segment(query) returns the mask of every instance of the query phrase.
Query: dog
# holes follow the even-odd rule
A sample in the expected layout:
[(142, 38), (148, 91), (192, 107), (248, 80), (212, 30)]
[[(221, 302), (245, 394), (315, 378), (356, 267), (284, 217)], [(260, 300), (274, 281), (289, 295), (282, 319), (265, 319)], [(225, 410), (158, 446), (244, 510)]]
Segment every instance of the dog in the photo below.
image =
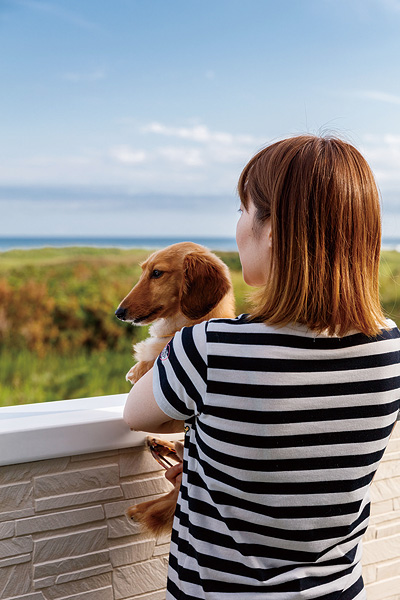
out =
[(126, 379), (133, 384), (141, 378), (153, 365), (155, 360), (176, 332), (187, 326), (191, 326), (212, 318), (230, 318), (235, 316), (233, 288), (228, 267), (218, 257), (203, 246), (190, 242), (181, 242), (155, 252), (141, 265), (142, 273), (138, 282), (120, 304), (114, 314), (121, 320), (130, 322), (136, 325), (151, 325), (148, 338), (134, 346), (134, 357), (137, 362), (126, 375)]
[[(191, 242), (181, 242), (155, 252), (141, 265), (142, 273), (138, 283), (122, 301), (114, 314), (121, 320), (140, 325), (151, 324), (148, 338), (134, 346), (134, 357), (137, 362), (126, 375), (126, 379), (133, 384), (137, 381), (153, 366), (156, 359), (177, 331), (186, 326), (192, 326), (205, 320), (216, 318), (235, 318), (235, 304), (232, 284), (229, 270), (223, 261), (205, 247)], [(171, 531), (179, 489), (175, 487), (170, 493), (162, 497), (130, 507), (127, 512), (128, 517), (139, 521), (147, 531), (157, 536)], [(156, 440), (174, 460), (183, 462), (183, 445), (178, 442), (173, 450), (168, 442)]]

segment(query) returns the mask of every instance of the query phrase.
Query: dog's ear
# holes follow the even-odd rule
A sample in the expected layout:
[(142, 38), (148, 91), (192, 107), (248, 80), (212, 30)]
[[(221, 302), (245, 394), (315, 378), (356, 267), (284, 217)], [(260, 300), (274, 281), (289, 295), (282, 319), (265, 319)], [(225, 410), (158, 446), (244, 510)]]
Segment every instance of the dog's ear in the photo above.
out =
[(230, 281), (225, 271), (224, 265), (221, 265), (218, 259), (212, 255), (191, 252), (185, 256), (183, 268), (183, 277), (180, 296), (180, 304), (183, 314), (193, 320), (198, 320), (210, 312), (222, 299), (227, 294), (231, 287)]

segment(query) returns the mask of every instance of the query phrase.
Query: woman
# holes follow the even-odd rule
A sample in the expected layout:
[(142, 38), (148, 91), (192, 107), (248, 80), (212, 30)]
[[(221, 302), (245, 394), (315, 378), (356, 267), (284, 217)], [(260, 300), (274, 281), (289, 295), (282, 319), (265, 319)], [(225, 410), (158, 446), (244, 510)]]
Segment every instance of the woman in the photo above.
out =
[[(169, 352), (161, 355), (153, 369), (132, 388), (125, 410), (125, 420), (135, 429), (156, 432), (176, 431), (177, 421), (186, 420), (185, 452), (181, 490), (172, 535), (167, 598), (221, 600), (298, 600), (303, 599), (350, 600), (366, 598), (361, 573), (361, 539), (367, 528), (370, 507), (369, 488), (399, 412), (400, 363), (400, 334), (394, 323), (383, 318), (378, 296), (378, 271), (381, 239), (379, 196), (369, 165), (355, 148), (339, 139), (302, 136), (280, 141), (260, 151), (246, 166), (239, 180), (241, 214), (237, 227), (237, 241), (245, 282), (258, 288), (253, 313), (233, 320), (214, 320), (180, 331), (170, 344)], [(179, 485), (179, 466), (168, 474)]]

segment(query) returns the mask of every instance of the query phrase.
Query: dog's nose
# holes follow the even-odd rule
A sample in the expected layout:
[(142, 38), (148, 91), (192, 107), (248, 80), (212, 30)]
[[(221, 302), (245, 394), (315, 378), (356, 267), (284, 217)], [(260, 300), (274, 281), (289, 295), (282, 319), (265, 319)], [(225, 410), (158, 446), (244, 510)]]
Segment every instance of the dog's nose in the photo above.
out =
[(119, 319), (123, 321), (127, 318), (126, 317), (127, 309), (125, 308), (119, 307), (115, 312), (115, 316)]

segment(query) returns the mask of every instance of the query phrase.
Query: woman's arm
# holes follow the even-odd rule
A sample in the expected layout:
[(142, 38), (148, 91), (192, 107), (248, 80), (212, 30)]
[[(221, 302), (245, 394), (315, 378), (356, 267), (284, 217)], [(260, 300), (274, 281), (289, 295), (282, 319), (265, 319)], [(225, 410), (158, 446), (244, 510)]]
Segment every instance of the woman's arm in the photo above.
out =
[(125, 421), (133, 430), (150, 432), (155, 433), (181, 433), (183, 430), (183, 421), (173, 420), (161, 410), (155, 400), (153, 392), (153, 368), (142, 377), (135, 383), (128, 395), (124, 410), (123, 417)]

